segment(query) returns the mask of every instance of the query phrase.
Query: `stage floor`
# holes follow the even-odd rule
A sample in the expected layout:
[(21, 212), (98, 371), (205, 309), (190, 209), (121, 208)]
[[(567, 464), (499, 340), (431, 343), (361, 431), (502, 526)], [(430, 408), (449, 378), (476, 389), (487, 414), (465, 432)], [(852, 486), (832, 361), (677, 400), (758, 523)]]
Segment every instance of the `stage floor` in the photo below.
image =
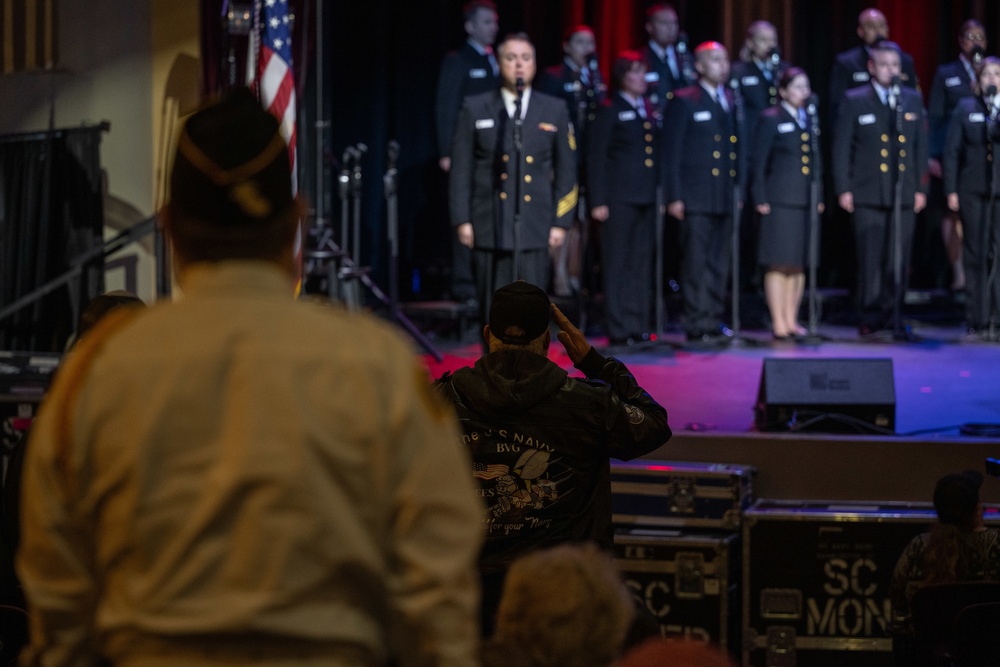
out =
[[(885, 335), (862, 341), (854, 327), (823, 323), (817, 328), (822, 340), (812, 345), (771, 341), (769, 331), (744, 331), (742, 342), (722, 349), (702, 350), (685, 347), (682, 334), (665, 334), (664, 340), (645, 348), (607, 348), (605, 338), (590, 339), (601, 352), (609, 352), (627, 364), (642, 386), (667, 408), (674, 438), (646, 458), (749, 464), (758, 467), (757, 496), (772, 498), (927, 501), (935, 479), (946, 472), (968, 468), (982, 469), (985, 456), (1000, 457), (1000, 438), (962, 435), (959, 428), (964, 424), (1000, 425), (1000, 344), (967, 339), (961, 326), (941, 326), (912, 321), (913, 341), (899, 341)], [(754, 412), (765, 358), (798, 359), (842, 358), (846, 359), (891, 358), (896, 405), (896, 434), (761, 433), (754, 427)], [(475, 362), (481, 352), (478, 342), (435, 341), (443, 361), (424, 356), (431, 376)], [(550, 350), (550, 359), (576, 373), (560, 344), (555, 342)], [(1000, 502), (1000, 479), (983, 486), (983, 500)]]

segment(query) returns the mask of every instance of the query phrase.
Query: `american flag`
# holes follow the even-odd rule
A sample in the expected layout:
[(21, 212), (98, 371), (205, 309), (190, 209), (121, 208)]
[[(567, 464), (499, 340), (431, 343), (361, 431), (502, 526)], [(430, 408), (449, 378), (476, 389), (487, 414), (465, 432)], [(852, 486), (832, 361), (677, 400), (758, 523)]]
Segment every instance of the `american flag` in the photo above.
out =
[[(296, 108), (296, 95), (292, 56), (292, 32), (294, 17), (289, 8), (289, 0), (256, 0), (254, 4), (254, 27), (249, 44), (250, 58), (247, 69), (248, 85), (256, 90), (263, 106), (280, 121), (280, 131), (288, 146), (291, 169), (293, 195), (297, 193)], [(302, 291), (302, 235), (300, 227), (296, 235), (294, 250), (296, 262), (296, 295)]]
[[(297, 189), (296, 177), (297, 171), (296, 138), (296, 99), (291, 42), (293, 17), (289, 10), (288, 0), (258, 0), (255, 4), (255, 17), (259, 22), (259, 30), (255, 30), (255, 35), (259, 40), (258, 48), (252, 56), (256, 58), (256, 67), (249, 70), (263, 106), (281, 122), (281, 135), (288, 145), (293, 177), (293, 190)], [(255, 47), (252, 40), (251, 48)]]
[(486, 480), (491, 480), (502, 476), (508, 474), (510, 468), (506, 465), (498, 464), (493, 464), (473, 463), (473, 474), (475, 478)]

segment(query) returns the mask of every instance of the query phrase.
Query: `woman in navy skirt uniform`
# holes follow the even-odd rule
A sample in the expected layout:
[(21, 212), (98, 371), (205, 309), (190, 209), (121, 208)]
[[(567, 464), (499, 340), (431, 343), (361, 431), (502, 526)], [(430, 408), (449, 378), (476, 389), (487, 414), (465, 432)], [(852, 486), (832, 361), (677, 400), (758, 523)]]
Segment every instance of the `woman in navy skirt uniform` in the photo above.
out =
[[(1000, 232), (1000, 197), (991, 195), (995, 183), (1000, 184), (996, 162), (1000, 157), (995, 154), (995, 145), (1000, 142), (999, 114), (1000, 104), (1000, 60), (992, 56), (982, 59), (977, 72), (976, 94), (960, 100), (953, 113), (947, 132), (942, 164), (945, 189), (949, 209), (961, 212), (963, 233), (963, 260), (966, 279), (966, 293), (965, 316), (970, 335), (981, 335), (988, 332), (991, 316), (997, 317), (996, 307), (1000, 301), (1000, 281), (995, 277), (991, 291), (989, 285), (991, 247)], [(994, 256), (993, 265), (999, 260)]]
[(798, 322), (798, 315), (804, 289), (809, 237), (809, 216), (810, 185), (820, 164), (820, 156), (815, 154), (806, 109), (811, 90), (808, 76), (802, 68), (792, 67), (785, 70), (779, 81), (778, 90), (782, 102), (760, 113), (754, 133), (750, 161), (752, 198), (762, 216), (758, 244), (758, 263), (764, 267), (764, 288), (771, 319), (774, 338), (780, 340), (803, 335), (808, 332)]

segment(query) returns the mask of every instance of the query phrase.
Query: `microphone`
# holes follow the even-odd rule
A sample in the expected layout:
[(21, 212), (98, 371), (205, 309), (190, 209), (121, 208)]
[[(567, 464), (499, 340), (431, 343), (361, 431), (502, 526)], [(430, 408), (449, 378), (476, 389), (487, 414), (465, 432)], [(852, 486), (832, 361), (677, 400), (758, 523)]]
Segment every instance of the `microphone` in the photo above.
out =
[(817, 112), (819, 99), (817, 93), (812, 93), (807, 100), (806, 110), (808, 115), (815, 116)]
[(781, 56), (779, 46), (774, 46), (769, 54), (768, 65), (771, 70), (776, 72), (780, 66)]
[(900, 76), (896, 75), (892, 78), (890, 86), (891, 94), (897, 98), (897, 101), (901, 94), (901, 81)]
[(386, 153), (387, 159), (388, 169), (395, 169), (399, 153), (399, 143), (395, 140), (390, 140), (387, 145)]
[(675, 49), (678, 54), (683, 56), (687, 53), (688, 49), (687, 42), (688, 44), (688, 37), (687, 33), (682, 31), (678, 35), (678, 37), (675, 45)]
[(525, 87), (525, 83), (523, 78), (517, 77), (515, 85), (516, 91), (519, 98), (520, 98), (524, 91)]
[(985, 52), (983, 48), (979, 45), (975, 45), (972, 50), (971, 57), (972, 63), (974, 67), (978, 66), (982, 60), (985, 56)]
[(598, 61), (595, 53), (591, 53), (587, 58), (587, 65), (589, 69), (593, 72), (598, 72)]
[(994, 103), (997, 92), (997, 87), (994, 85), (989, 85), (985, 91), (985, 100), (988, 112), (991, 119), (994, 118), (995, 114)]

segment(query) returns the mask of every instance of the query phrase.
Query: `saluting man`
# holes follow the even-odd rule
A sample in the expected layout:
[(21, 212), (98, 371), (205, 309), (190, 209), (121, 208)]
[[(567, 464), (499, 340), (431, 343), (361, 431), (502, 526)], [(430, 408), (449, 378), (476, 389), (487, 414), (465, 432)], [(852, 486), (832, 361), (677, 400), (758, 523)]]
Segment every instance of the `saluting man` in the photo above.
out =
[[(536, 70), (535, 49), (524, 32), (505, 37), (498, 46), (502, 84), (501, 89), (467, 98), (460, 114), (451, 153), (450, 190), (451, 219), (461, 243), (473, 249), (473, 263), (481, 320), (485, 324), (495, 286), (521, 279), (542, 286), (549, 284), (548, 250), (561, 248), (577, 206), (576, 142), (564, 101), (531, 89)], [(519, 213), (517, 255), (515, 259), (515, 213)]]
[(834, 183), (840, 206), (853, 215), (858, 269), (857, 295), (862, 315), (859, 332), (863, 335), (886, 327), (890, 323), (895, 298), (893, 212), (896, 179), (902, 179), (900, 244), (903, 281), (907, 275), (916, 215), (926, 205), (926, 186), (922, 178), (927, 166), (928, 142), (926, 115), (919, 92), (902, 86), (894, 93), (893, 80), (900, 77), (901, 52), (895, 42), (883, 41), (873, 47), (869, 64), (870, 84), (849, 90), (843, 97), (834, 130), (832, 153)]
[(728, 52), (720, 42), (710, 41), (700, 44), (695, 51), (695, 67), (699, 75), (699, 83), (677, 91), (667, 108), (663, 123), (664, 149), (664, 196), (670, 215), (681, 221), (682, 267), (682, 286), (685, 328), (689, 341), (724, 342), (733, 332), (722, 323), (730, 258), (733, 191), (738, 165), (738, 130), (735, 115), (735, 99), (726, 85), (730, 72)]

